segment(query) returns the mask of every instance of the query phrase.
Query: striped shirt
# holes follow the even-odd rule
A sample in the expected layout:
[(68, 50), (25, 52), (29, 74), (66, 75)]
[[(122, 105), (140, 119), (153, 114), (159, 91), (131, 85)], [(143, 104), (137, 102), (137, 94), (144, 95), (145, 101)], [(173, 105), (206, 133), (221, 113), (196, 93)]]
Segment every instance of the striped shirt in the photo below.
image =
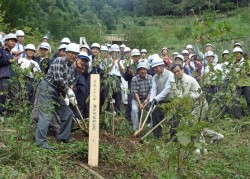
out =
[(131, 87), (131, 92), (133, 96), (133, 100), (134, 98), (135, 100), (134, 93), (138, 93), (140, 100), (140, 101), (144, 101), (147, 97), (150, 92), (152, 85), (152, 76), (147, 74), (145, 78), (145, 79), (140, 78), (139, 74), (136, 75), (136, 76), (132, 78)]
[(74, 65), (69, 63), (69, 61), (64, 57), (57, 57), (54, 61), (49, 70), (46, 76), (45, 75), (45, 80), (49, 82), (50, 84), (56, 88), (61, 91), (66, 92), (68, 88), (72, 85), (75, 85), (79, 76), (75, 69)]

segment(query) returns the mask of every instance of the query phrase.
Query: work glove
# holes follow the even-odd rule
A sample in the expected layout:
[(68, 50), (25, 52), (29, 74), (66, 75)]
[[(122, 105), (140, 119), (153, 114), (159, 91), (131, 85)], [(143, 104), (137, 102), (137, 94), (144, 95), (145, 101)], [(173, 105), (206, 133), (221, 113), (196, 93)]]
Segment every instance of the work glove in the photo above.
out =
[(77, 105), (77, 101), (75, 97), (71, 97), (70, 99), (69, 97), (69, 101), (73, 106)]
[(75, 97), (75, 95), (72, 89), (70, 88), (68, 88), (67, 93), (69, 99), (73, 97)]
[(64, 100), (65, 104), (68, 105), (69, 105), (69, 98), (67, 96)]

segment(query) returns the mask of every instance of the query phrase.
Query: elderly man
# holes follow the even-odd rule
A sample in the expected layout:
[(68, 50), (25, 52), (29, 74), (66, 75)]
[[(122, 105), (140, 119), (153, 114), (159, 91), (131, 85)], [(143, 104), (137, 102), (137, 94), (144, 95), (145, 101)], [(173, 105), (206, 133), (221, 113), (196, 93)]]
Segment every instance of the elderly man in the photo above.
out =
[(132, 124), (133, 131), (134, 131), (138, 130), (139, 124), (138, 118), (139, 112), (143, 110), (147, 105), (149, 100), (151, 87), (152, 87), (152, 76), (147, 74), (148, 66), (148, 64), (144, 62), (140, 62), (137, 67), (137, 74), (136, 76), (132, 78), (131, 86), (132, 104), (131, 116)]
[[(164, 68), (164, 63), (162, 59), (158, 56), (157, 55), (153, 55), (153, 59), (151, 65), (155, 74), (152, 81), (152, 86), (150, 94), (150, 104), (156, 105), (156, 104), (160, 103), (160, 104), (169, 102), (170, 98), (170, 94), (172, 87), (173, 82), (174, 84), (174, 77), (173, 73), (168, 70)], [(156, 106), (152, 112), (152, 115), (153, 127), (157, 125), (164, 117), (164, 112), (160, 110), (160, 108)], [(154, 130), (154, 134), (157, 138), (161, 137), (162, 131), (161, 125)]]
[(72, 43), (67, 46), (66, 51), (66, 57), (57, 57), (48, 72), (43, 81), (41, 81), (37, 89), (37, 102), (35, 106), (38, 110), (38, 122), (36, 130), (35, 138), (37, 145), (42, 147), (46, 149), (54, 149), (47, 144), (46, 137), (48, 130), (49, 125), (53, 115), (54, 109), (60, 117), (61, 122), (57, 137), (57, 142), (68, 142), (70, 138), (70, 135), (72, 123), (72, 110), (66, 105), (62, 96), (67, 95), (71, 103), (75, 104), (76, 102), (75, 95), (72, 89), (78, 78), (76, 69), (78, 65), (82, 64), (76, 64), (77, 55), (79, 54), (79, 45)]

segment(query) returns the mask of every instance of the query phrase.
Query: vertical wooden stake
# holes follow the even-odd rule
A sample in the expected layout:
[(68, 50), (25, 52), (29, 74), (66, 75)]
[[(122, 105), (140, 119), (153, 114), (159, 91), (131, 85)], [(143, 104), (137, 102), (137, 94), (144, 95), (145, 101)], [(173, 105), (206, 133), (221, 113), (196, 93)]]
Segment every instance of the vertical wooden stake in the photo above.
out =
[(89, 137), (88, 156), (88, 164), (91, 166), (98, 166), (99, 150), (99, 116), (100, 96), (100, 75), (98, 74), (91, 74), (90, 91), (90, 108), (89, 113), (90, 111), (89, 122)]

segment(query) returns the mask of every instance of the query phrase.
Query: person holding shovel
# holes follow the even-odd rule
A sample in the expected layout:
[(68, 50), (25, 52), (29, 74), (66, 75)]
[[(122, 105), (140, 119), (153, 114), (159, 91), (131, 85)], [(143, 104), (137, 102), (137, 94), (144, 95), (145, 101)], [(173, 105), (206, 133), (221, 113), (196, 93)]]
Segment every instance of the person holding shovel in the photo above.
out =
[[(174, 83), (174, 77), (173, 73), (165, 68), (164, 67), (164, 63), (162, 59), (158, 56), (157, 55), (153, 55), (153, 59), (151, 65), (155, 74), (153, 77), (152, 82), (152, 86), (150, 94), (150, 100), (149, 106), (156, 105), (155, 106), (152, 111), (152, 115), (153, 127), (157, 125), (160, 121), (164, 119), (164, 113), (160, 108), (156, 106), (157, 104), (161, 104), (169, 102), (171, 95), (170, 93), (172, 88), (172, 84)], [(161, 125), (154, 130), (154, 135), (158, 138), (160, 138), (162, 134), (162, 130)]]
[(143, 112), (142, 112), (147, 105), (149, 100), (151, 87), (152, 87), (152, 76), (147, 74), (148, 68), (148, 64), (144, 62), (140, 62), (137, 66), (137, 74), (136, 76), (132, 78), (131, 85), (132, 104), (131, 117), (132, 123), (132, 127), (133, 131), (137, 131), (140, 128), (139, 123), (138, 116), (140, 111), (142, 116), (143, 114)]

